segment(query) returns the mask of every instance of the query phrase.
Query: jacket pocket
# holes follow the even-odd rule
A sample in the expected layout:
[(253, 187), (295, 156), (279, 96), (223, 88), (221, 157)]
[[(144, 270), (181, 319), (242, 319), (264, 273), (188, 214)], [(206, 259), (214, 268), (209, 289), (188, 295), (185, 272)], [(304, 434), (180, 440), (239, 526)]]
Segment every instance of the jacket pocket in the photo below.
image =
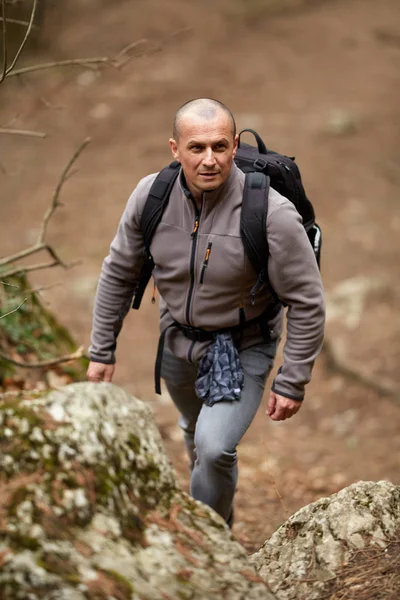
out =
[(209, 242), (207, 246), (207, 247), (204, 260), (202, 266), (200, 276), (200, 284), (203, 284), (206, 270), (207, 268), (210, 257), (212, 245), (212, 242)]

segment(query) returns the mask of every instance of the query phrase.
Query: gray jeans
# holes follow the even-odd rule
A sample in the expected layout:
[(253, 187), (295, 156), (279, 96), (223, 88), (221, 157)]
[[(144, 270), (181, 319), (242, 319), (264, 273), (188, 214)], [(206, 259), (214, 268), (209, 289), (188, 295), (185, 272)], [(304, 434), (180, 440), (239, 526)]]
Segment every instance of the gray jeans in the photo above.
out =
[(197, 367), (173, 356), (169, 349), (165, 348), (162, 366), (162, 374), (171, 397), (181, 415), (180, 422), (191, 464), (191, 473), (190, 492), (192, 496), (210, 506), (226, 520), (230, 517), (238, 476), (236, 448), (252, 421), (261, 402), (266, 380), (272, 368), (277, 348), (277, 341), (270, 344), (259, 344), (240, 352), (240, 358), (244, 373), (244, 384), (240, 400), (232, 402), (217, 402), (211, 407), (205, 405), (197, 396), (194, 389), (194, 384), (197, 374)]

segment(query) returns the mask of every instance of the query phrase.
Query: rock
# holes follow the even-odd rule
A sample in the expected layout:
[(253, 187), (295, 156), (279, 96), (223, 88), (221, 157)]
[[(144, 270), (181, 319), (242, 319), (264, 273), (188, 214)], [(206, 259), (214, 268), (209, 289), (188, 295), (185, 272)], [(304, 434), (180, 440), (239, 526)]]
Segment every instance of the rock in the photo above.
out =
[(353, 552), (368, 543), (384, 545), (396, 534), (400, 526), (400, 487), (385, 481), (379, 482), (358, 482), (329, 497), (321, 499), (301, 509), (280, 527), (251, 559), (258, 573), (262, 577), (279, 600), (296, 600), (301, 597), (310, 600), (317, 600), (320, 596), (325, 584), (350, 557)]
[(182, 598), (205, 600), (212, 598), (273, 600), (265, 583), (255, 572), (244, 549), (233, 540), (229, 529), (218, 515), (180, 490), (149, 407), (112, 384), (73, 384), (35, 400), (0, 401), (1, 424), (0, 430), (0, 585), (2, 600), (110, 600), (164, 600)]
[(350, 112), (351, 111), (340, 109), (332, 110), (327, 120), (326, 127), (327, 132), (334, 135), (344, 135), (356, 132), (358, 127), (357, 119), (355, 115)]

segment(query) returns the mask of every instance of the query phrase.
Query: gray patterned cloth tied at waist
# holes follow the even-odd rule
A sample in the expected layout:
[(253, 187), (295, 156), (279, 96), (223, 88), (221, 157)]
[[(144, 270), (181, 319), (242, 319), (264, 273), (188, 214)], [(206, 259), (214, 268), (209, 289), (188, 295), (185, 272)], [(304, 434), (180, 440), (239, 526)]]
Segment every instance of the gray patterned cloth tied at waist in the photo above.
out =
[(206, 405), (211, 406), (217, 402), (222, 401), (229, 401), (240, 400), (244, 379), (243, 370), (240, 361), (238, 351), (234, 343), (230, 333), (217, 334), (215, 341), (208, 349), (201, 360), (199, 366), (197, 378), (195, 384), (195, 390), (198, 397), (203, 400)]

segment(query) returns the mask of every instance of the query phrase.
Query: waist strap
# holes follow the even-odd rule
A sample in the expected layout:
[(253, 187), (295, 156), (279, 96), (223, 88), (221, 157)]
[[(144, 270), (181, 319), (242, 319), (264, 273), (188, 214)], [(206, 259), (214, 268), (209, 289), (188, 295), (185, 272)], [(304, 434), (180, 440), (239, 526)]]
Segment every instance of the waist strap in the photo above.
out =
[(267, 326), (267, 322), (275, 318), (283, 306), (279, 303), (265, 311), (259, 316), (253, 319), (246, 321), (242, 324), (230, 327), (222, 328), (212, 331), (181, 324), (175, 320), (161, 332), (159, 340), (155, 368), (155, 390), (157, 394), (161, 395), (161, 373), (163, 353), (165, 342), (165, 337), (168, 330), (173, 327), (179, 329), (189, 340), (200, 342), (213, 341), (218, 334), (227, 333), (235, 334), (240, 332), (254, 324), (260, 324), (261, 333), (266, 341), (271, 341), (271, 333)]

